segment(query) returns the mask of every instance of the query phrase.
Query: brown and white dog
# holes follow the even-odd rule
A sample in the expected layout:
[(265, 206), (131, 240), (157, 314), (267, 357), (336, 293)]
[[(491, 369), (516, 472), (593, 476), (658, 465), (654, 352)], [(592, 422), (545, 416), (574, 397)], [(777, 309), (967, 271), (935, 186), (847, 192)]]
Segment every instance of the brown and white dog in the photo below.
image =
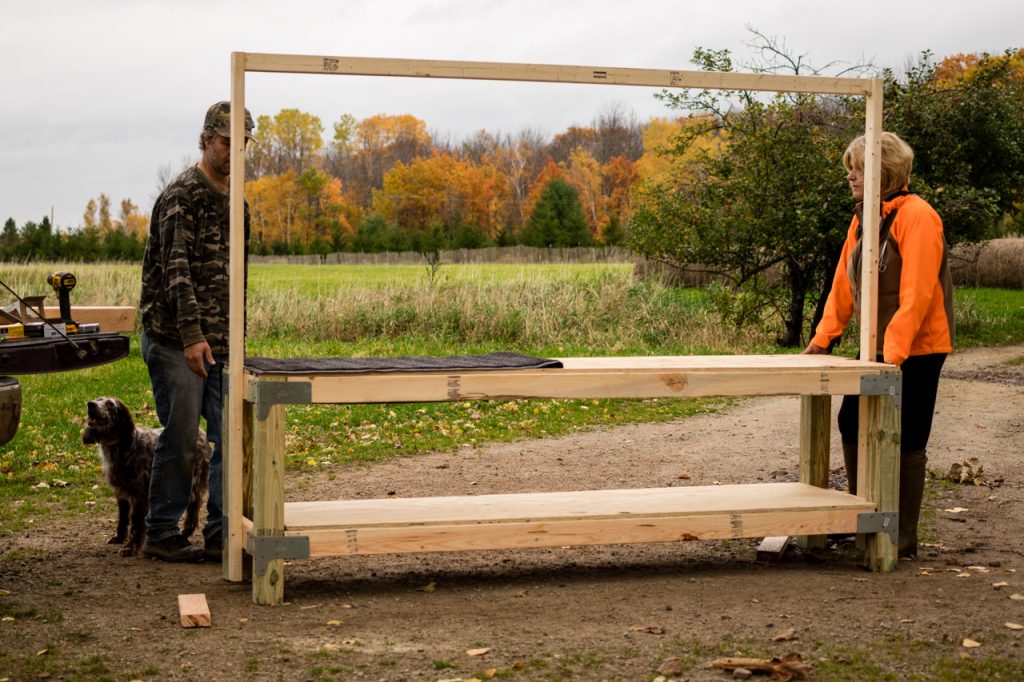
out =
[[(81, 434), (83, 444), (97, 444), (101, 456), (104, 475), (113, 491), (118, 503), (118, 518), (116, 534), (108, 540), (109, 544), (125, 543), (120, 553), (123, 557), (137, 554), (145, 536), (145, 518), (147, 514), (150, 479), (157, 438), (162, 429), (143, 428), (137, 427), (130, 411), (121, 400), (111, 397), (101, 397), (87, 403), (88, 418)], [(203, 431), (199, 429), (197, 439), (197, 459), (193, 474), (191, 498), (187, 507), (182, 535), (187, 538), (196, 530), (203, 497), (207, 490), (211, 448)]]

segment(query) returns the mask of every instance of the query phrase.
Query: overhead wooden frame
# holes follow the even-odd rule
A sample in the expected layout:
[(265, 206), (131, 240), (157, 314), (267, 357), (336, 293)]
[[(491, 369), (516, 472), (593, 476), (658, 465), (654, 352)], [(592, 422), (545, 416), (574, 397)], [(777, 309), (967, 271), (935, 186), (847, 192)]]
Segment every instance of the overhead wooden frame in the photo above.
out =
[[(882, 80), (876, 79), (629, 68), (464, 61), (452, 61), (232, 52), (231, 63), (230, 249), (229, 254), (230, 292), (230, 323), (227, 412), (223, 433), (226, 458), (225, 479), (241, 480), (243, 456), (244, 330), (244, 217), (243, 204), (245, 169), (244, 139), (245, 76), (247, 72), (488, 80), (579, 84), (834, 94), (866, 97), (864, 193), (865, 206), (879, 205), (882, 110)], [(877, 328), (876, 316), (877, 294), (878, 212), (868, 210), (864, 215), (860, 330), (861, 358), (872, 359), (875, 355)], [(225, 515), (230, 519), (242, 518), (242, 499), (229, 488), (225, 492)], [(225, 562), (224, 575), (229, 580), (242, 580), (242, 564), (234, 559)], [(866, 442), (868, 404), (861, 398), (861, 443)], [(225, 529), (232, 544), (241, 542), (239, 523), (230, 523)]]

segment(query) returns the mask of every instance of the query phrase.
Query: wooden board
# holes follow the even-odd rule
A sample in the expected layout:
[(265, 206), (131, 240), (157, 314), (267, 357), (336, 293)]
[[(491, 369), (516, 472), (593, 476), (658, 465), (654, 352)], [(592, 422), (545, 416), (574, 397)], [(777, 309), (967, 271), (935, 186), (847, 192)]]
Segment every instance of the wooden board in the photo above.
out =
[(762, 355), (758, 356), (677, 356), (578, 358), (560, 358), (564, 368), (481, 371), (349, 373), (339, 374), (275, 374), (247, 375), (250, 400), (254, 399), (252, 383), (274, 379), (311, 383), (313, 403), (427, 402), (484, 399), (533, 398), (677, 398), (711, 396), (785, 395), (842, 395), (860, 393), (862, 376), (894, 371), (890, 365), (819, 355)]
[(486, 495), (474, 496), (327, 501), (285, 503), (285, 534), (309, 536), (311, 556), (421, 552), (644, 542), (664, 542), (856, 531), (857, 514), (874, 510), (874, 505), (864, 499), (799, 483), (758, 484)]
[(212, 623), (212, 618), (206, 598), (204, 594), (182, 594), (178, 595), (178, 604), (181, 626), (186, 628), (199, 627), (210, 627)]
[(757, 548), (756, 561), (764, 563), (772, 563), (778, 561), (788, 547), (792, 538), (789, 536), (771, 536), (765, 538)]
[(790, 92), (812, 92), (854, 95), (869, 94), (870, 79), (820, 76), (793, 76), (757, 73), (720, 72), (590, 66), (383, 58), (341, 56), (247, 53), (235, 52), (232, 59), (244, 59), (245, 72), (266, 72), (432, 78), (594, 84), (605, 85), (721, 89)]
[[(71, 306), (71, 316), (77, 324), (86, 324), (99, 323), (101, 332), (135, 332), (136, 307), (130, 306)], [(48, 319), (60, 319), (59, 307), (45, 306), (45, 312)]]

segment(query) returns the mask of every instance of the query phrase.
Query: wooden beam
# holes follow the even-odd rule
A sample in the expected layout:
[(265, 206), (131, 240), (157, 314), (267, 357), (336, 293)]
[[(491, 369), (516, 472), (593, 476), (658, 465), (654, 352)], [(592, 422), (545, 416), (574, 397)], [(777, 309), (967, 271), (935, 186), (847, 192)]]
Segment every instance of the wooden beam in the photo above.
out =
[[(827, 489), (829, 480), (831, 396), (801, 396), (799, 482)], [(819, 549), (825, 546), (825, 536), (805, 536), (798, 539), (798, 545), (804, 549)]]
[(313, 403), (429, 402), (481, 399), (538, 398), (676, 398), (709, 396), (858, 394), (862, 377), (887, 371), (887, 365), (827, 356), (803, 355), (777, 355), (773, 356), (690, 356), (670, 357), (562, 358), (563, 369), (427, 372), (382, 372), (323, 374), (275, 374), (247, 375), (246, 389), (250, 398), (254, 383), (273, 377), (281, 380), (310, 383)]
[[(861, 396), (862, 409), (860, 413), (861, 423), (865, 427), (860, 448), (858, 475), (858, 495), (874, 503), (878, 512), (897, 512), (899, 507), (900, 431), (900, 413), (890, 395)], [(888, 572), (895, 568), (898, 558), (898, 545), (892, 542), (886, 533), (877, 533), (866, 536), (865, 564), (873, 571)]]
[(244, 53), (246, 72), (263, 72), (485, 80), (589, 84), (672, 88), (685, 88), (867, 95), (868, 79), (818, 76), (791, 76), (767, 74), (589, 66), (382, 58), (339, 56)]
[[(136, 308), (132, 306), (71, 306), (71, 317), (79, 324), (87, 324), (98, 323), (102, 332), (132, 332), (136, 330), (135, 324)], [(47, 319), (60, 319), (60, 307), (45, 306), (45, 312)]]
[(231, 53), (231, 130), (229, 196), (229, 324), (227, 386), (223, 407), (222, 436), (227, 447), (222, 448), (223, 460), (224, 511), (227, 521), (224, 531), (225, 557), (223, 564), (223, 577), (230, 581), (242, 581), (242, 531), (240, 523), (243, 509), (243, 422), (244, 376), (243, 359), (245, 355), (244, 328), (245, 306), (245, 278), (246, 264), (244, 222), (245, 139), (244, 96), (245, 77), (244, 58), (238, 53)]
[(181, 626), (185, 628), (204, 627), (209, 627), (213, 624), (211, 615), (205, 594), (200, 593), (198, 594), (182, 594), (178, 595), (178, 606)]
[(881, 137), (883, 121), (882, 102), (882, 80), (871, 78), (869, 93), (865, 103), (867, 111), (866, 115), (863, 202), (862, 249), (860, 307), (858, 318), (860, 329), (860, 359), (875, 361), (877, 349), (877, 323), (878, 297), (877, 288), (881, 194), (880, 189), (881, 167)]
[[(277, 403), (267, 409), (265, 418), (256, 420), (254, 431), (253, 458), (253, 484), (254, 494), (252, 534), (258, 537), (271, 536), (284, 536), (284, 476), (285, 406)], [(266, 572), (259, 576), (253, 570), (253, 601), (257, 604), (277, 604), (283, 600), (284, 562), (280, 558), (269, 561)], [(239, 514), (239, 525), (243, 519)]]

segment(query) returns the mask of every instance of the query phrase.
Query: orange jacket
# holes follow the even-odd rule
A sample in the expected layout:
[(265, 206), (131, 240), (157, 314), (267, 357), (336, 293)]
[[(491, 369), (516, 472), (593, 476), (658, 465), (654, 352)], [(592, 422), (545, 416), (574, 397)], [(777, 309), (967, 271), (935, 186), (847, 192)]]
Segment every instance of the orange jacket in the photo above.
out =
[[(952, 284), (947, 261), (947, 251), (941, 219), (926, 201), (914, 194), (905, 194), (883, 202), (882, 227), (891, 211), (897, 212), (880, 247), (878, 298), (878, 352), (889, 363), (901, 365), (909, 356), (951, 352), (954, 338), (953, 302)], [(826, 349), (831, 341), (842, 334), (853, 314), (859, 311), (859, 219), (854, 216), (834, 276), (832, 289), (812, 343)]]

